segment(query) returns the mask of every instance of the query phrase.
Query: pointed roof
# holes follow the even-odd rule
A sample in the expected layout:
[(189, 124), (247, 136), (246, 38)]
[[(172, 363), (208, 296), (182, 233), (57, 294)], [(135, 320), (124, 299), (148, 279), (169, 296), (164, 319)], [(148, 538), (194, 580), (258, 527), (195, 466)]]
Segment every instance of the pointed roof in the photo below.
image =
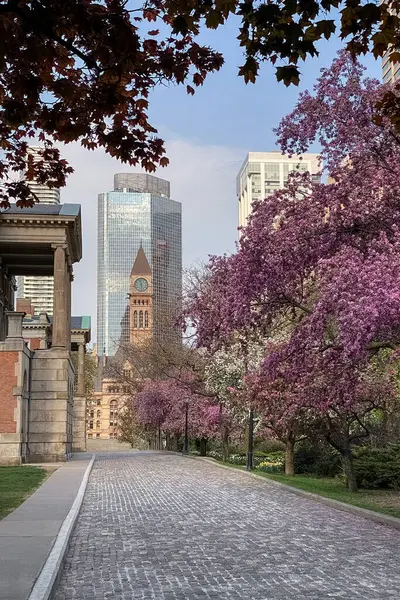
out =
[(151, 269), (143, 249), (142, 245), (141, 243), (133, 266), (131, 271), (131, 275), (151, 275)]

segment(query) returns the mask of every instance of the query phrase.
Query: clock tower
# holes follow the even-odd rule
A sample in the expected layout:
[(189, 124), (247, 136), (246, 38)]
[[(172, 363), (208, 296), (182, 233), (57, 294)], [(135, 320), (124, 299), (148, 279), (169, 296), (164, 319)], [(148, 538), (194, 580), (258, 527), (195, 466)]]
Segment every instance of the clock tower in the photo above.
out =
[(152, 306), (152, 271), (141, 244), (130, 274), (130, 334), (129, 339), (131, 344), (138, 345), (151, 338), (153, 334), (152, 327), (153, 323)]

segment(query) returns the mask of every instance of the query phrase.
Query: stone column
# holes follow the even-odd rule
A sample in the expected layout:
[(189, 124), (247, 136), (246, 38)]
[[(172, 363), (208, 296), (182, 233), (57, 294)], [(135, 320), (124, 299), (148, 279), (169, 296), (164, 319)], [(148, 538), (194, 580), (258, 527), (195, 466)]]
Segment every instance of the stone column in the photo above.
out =
[(71, 286), (73, 278), (72, 270), (72, 266), (67, 263), (66, 274), (66, 295), (65, 299), (66, 305), (66, 317), (67, 321), (66, 332), (66, 346), (68, 351), (72, 350), (71, 349)]
[(86, 451), (86, 407), (85, 384), (85, 345), (82, 341), (78, 347), (78, 378), (76, 395), (74, 398), (73, 423), (73, 441), (72, 448), (73, 452), (79, 452)]
[(67, 329), (68, 325), (67, 308), (67, 297), (68, 291), (67, 276), (66, 245), (53, 245), (54, 253), (54, 298), (53, 317), (52, 340), (52, 347), (56, 349), (67, 349)]
[(85, 396), (85, 347), (84, 343), (80, 343), (78, 347), (78, 370), (77, 393), (78, 396)]

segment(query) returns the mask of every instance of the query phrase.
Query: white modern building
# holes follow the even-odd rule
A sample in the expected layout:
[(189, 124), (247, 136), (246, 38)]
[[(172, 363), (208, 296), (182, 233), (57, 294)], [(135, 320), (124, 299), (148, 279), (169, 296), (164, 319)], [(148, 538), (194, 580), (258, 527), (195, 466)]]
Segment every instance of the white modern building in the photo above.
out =
[(241, 168), (237, 177), (237, 192), (239, 207), (239, 227), (245, 226), (254, 201), (263, 199), (275, 191), (284, 187), (288, 179), (289, 173), (296, 172), (311, 172), (314, 181), (320, 181), (320, 166), (318, 160), (318, 154), (306, 153), (300, 157), (295, 155), (290, 158), (281, 154), (278, 150), (270, 152), (249, 152)]
[[(26, 276), (17, 278), (17, 298), (30, 298), (35, 314), (39, 314), (43, 311), (52, 316), (53, 312), (53, 276)], [(57, 188), (50, 188), (31, 180), (29, 187), (35, 194), (39, 200), (40, 204), (49, 204), (56, 205), (60, 204), (60, 190)], [(33, 156), (35, 162), (41, 160), (40, 153), (41, 148), (38, 146), (32, 146), (28, 148), (28, 153)]]
[(400, 63), (396, 62), (393, 62), (390, 60), (391, 52), (387, 51), (382, 59), (382, 82), (385, 84), (390, 82), (394, 83), (400, 79)]

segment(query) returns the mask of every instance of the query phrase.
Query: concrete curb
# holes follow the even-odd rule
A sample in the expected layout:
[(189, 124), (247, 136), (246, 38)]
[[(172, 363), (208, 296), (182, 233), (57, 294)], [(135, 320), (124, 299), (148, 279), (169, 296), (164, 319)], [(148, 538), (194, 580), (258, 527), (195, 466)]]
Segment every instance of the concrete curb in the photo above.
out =
[(61, 526), (56, 539), (48, 557), (36, 581), (27, 600), (49, 600), (51, 599), (62, 568), (64, 559), (68, 546), (69, 540), (73, 531), (82, 504), (88, 481), (95, 459), (95, 454), (93, 454), (89, 464), (86, 469), (76, 497), (68, 513)]
[(320, 503), (341, 511), (350, 513), (380, 524), (400, 530), (400, 518), (390, 516), (345, 503), (316, 494), (267, 478), (265, 478), (255, 473), (233, 468), (229, 466), (220, 464), (216, 459), (193, 456), (189, 456), (188, 458), (205, 462), (212, 464), (218, 467), (249, 476), (274, 486), (282, 488), (289, 492), (301, 497), (305, 497), (312, 501)]

